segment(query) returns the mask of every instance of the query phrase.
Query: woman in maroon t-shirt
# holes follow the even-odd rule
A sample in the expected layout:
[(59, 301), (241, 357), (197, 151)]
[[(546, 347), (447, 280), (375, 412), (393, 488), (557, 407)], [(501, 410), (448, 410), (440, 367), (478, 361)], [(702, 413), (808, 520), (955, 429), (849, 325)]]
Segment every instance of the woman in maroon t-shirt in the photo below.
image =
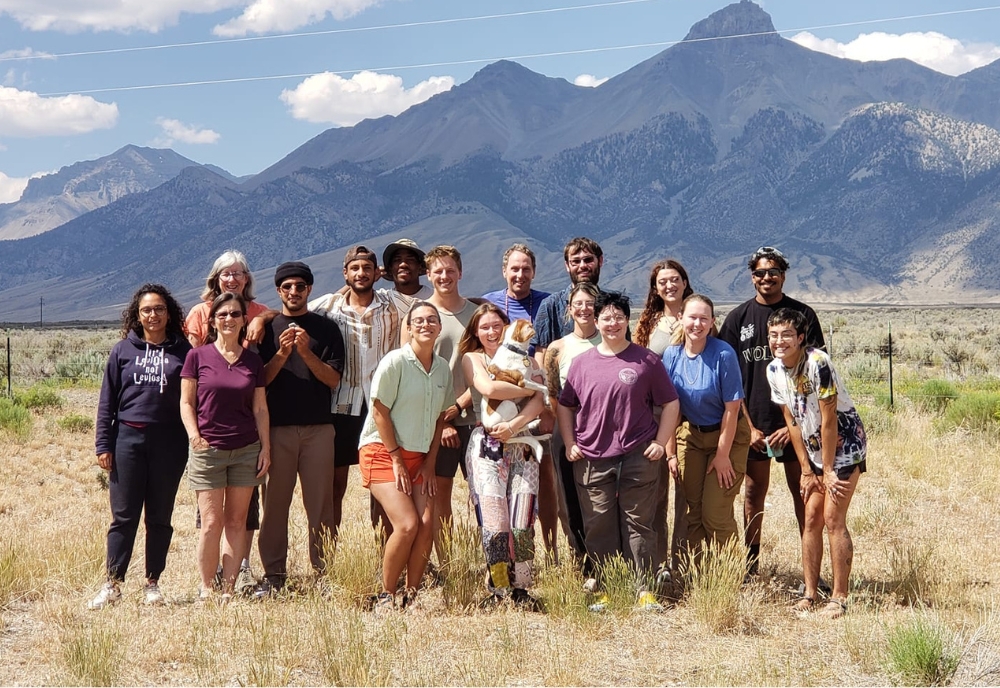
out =
[(198, 548), (201, 589), (199, 601), (211, 598), (213, 581), (220, 558), (220, 536), (225, 595), (232, 591), (240, 563), (240, 551), (246, 535), (246, 514), (253, 490), (262, 480), (270, 465), (269, 419), (265, 396), (263, 364), (259, 356), (241, 346), (246, 327), (246, 302), (237, 294), (223, 293), (213, 301), (209, 315), (208, 343), (190, 352), (182, 371), (181, 413), (190, 443), (188, 472), (191, 488), (196, 491), (202, 522)]

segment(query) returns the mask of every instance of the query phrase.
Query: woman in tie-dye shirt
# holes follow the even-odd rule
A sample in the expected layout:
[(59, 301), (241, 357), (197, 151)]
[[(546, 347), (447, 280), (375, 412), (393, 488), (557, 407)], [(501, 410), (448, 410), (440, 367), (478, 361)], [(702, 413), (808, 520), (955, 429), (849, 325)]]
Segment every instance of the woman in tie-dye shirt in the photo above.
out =
[(831, 563), (834, 575), (833, 594), (821, 613), (832, 618), (840, 617), (846, 609), (848, 584), (853, 556), (853, 542), (846, 524), (846, 514), (861, 473), (866, 471), (867, 442), (864, 427), (855, 407), (828, 354), (822, 350), (804, 346), (805, 318), (800, 312), (782, 308), (768, 318), (768, 341), (774, 357), (766, 370), (773, 401), (782, 407), (790, 435), (790, 439), (802, 468), (800, 490), (806, 509), (805, 529), (802, 536), (804, 596), (796, 605), (796, 610), (807, 611), (812, 608), (816, 593), (823, 552), (823, 526), (829, 533)]

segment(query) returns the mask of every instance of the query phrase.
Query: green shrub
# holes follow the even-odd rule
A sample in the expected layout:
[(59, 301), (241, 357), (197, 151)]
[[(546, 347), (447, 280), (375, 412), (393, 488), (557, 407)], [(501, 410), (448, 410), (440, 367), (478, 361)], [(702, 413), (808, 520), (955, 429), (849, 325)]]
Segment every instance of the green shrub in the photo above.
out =
[(52, 388), (44, 384), (36, 384), (30, 388), (15, 394), (15, 400), (17, 404), (27, 409), (38, 410), (43, 410), (51, 408), (60, 408), (64, 402), (61, 396)]
[(82, 433), (86, 433), (92, 430), (94, 426), (94, 421), (90, 417), (79, 414), (70, 414), (61, 418), (56, 422), (61, 428), (70, 432)]
[(0, 429), (20, 438), (26, 437), (30, 432), (32, 420), (30, 412), (22, 406), (16, 404), (10, 400), (5, 398), (0, 398)]
[(57, 377), (72, 381), (89, 380), (100, 380), (108, 357), (100, 352), (82, 352), (72, 354), (59, 361), (55, 365), (55, 372)]
[(940, 413), (944, 411), (950, 403), (959, 397), (959, 393), (953, 384), (945, 380), (935, 379), (925, 380), (920, 386), (907, 393), (907, 397), (913, 402), (916, 407), (925, 412)]
[(914, 619), (900, 624), (891, 629), (888, 634), (888, 650), (887, 659), (889, 671), (894, 675), (897, 685), (912, 686), (940, 686), (948, 684), (956, 671), (959, 661), (959, 655), (946, 629), (922, 616), (918, 616)]
[(890, 435), (898, 430), (898, 422), (893, 412), (889, 409), (887, 405), (875, 405), (871, 406), (862, 404), (857, 404), (857, 411), (863, 422), (866, 432), (869, 436)]
[(984, 392), (972, 392), (961, 395), (950, 403), (944, 412), (941, 422), (945, 429), (961, 427), (971, 430), (984, 431), (997, 430), (1000, 419), (1000, 393)]

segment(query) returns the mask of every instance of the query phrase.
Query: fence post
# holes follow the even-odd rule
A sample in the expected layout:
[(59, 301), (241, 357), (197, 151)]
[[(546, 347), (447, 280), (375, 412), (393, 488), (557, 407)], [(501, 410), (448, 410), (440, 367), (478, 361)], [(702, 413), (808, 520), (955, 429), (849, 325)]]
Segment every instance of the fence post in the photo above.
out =
[(7, 347), (6, 355), (7, 361), (7, 393), (9, 398), (13, 398), (12, 393), (12, 376), (11, 353), (11, 342), (9, 334), (6, 339)]
[(889, 392), (890, 409), (894, 409), (894, 396), (893, 373), (893, 350), (891, 328), (891, 319), (888, 323), (888, 370)]

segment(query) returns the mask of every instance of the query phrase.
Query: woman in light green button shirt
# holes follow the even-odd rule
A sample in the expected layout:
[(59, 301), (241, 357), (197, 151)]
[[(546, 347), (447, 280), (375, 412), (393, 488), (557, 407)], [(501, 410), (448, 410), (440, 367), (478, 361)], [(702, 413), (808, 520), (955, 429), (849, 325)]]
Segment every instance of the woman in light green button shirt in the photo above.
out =
[(363, 484), (383, 508), (393, 529), (385, 544), (382, 571), (382, 590), (375, 603), (375, 612), (384, 613), (395, 608), (396, 585), (400, 574), (406, 568), (406, 587), (401, 600), (403, 606), (413, 602), (428, 561), (433, 541), (433, 496), (436, 491), (435, 464), (444, 423), (444, 413), (453, 400), (452, 379), (447, 361), (434, 353), (433, 347), (441, 331), (440, 315), (433, 305), (421, 301), (415, 303), (407, 316), (408, 343), (386, 355), (380, 362), (373, 376), (368, 414), (360, 441), (359, 464)]

